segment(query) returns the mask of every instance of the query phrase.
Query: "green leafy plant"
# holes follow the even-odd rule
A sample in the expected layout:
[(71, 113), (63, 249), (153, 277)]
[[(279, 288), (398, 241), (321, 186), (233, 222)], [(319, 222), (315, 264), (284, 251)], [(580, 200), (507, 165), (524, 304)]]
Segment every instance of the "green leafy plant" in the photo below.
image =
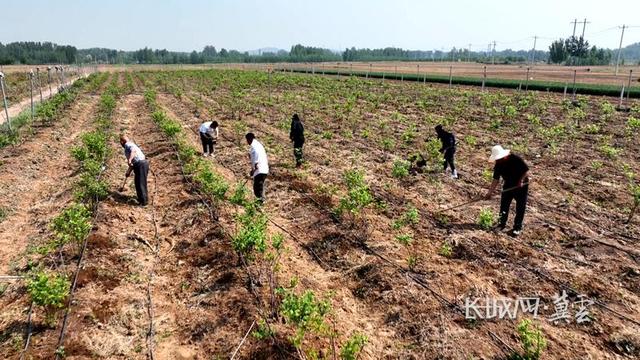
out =
[(45, 321), (50, 327), (55, 321), (55, 316), (58, 310), (65, 306), (65, 302), (69, 294), (70, 284), (69, 280), (61, 274), (49, 273), (42, 271), (35, 271), (28, 275), (26, 284), (28, 292), (33, 303), (44, 308), (46, 312)]
[(396, 230), (408, 225), (417, 225), (420, 219), (420, 214), (417, 208), (413, 206), (408, 206), (406, 210), (401, 217), (396, 220), (392, 223), (392, 228)]
[(488, 230), (494, 225), (496, 220), (495, 217), (494, 213), (489, 209), (482, 209), (479, 214), (478, 218), (477, 223), (482, 229)]
[(373, 202), (373, 197), (370, 192), (369, 187), (364, 180), (364, 172), (357, 170), (346, 170), (343, 177), (347, 187), (347, 195), (341, 199), (338, 206), (335, 210), (336, 214), (340, 215), (344, 214), (345, 211), (353, 215), (357, 215), (367, 206)]
[(321, 333), (326, 332), (327, 326), (325, 322), (325, 318), (331, 310), (331, 306), (328, 300), (324, 299), (318, 299), (314, 292), (310, 290), (306, 290), (300, 295), (296, 294), (293, 288), (286, 289), (279, 287), (278, 292), (282, 297), (280, 312), (287, 323), (292, 324), (295, 328), (295, 335), (290, 339), (296, 348), (301, 348), (306, 334), (310, 331)]
[(623, 149), (617, 148), (605, 143), (600, 146), (599, 149), (602, 154), (611, 159), (614, 159), (620, 155)]
[(236, 217), (238, 225), (238, 229), (236, 233), (232, 238), (232, 245), (235, 251), (248, 259), (253, 258), (252, 252), (256, 251), (260, 253), (264, 253), (267, 245), (267, 218), (263, 213), (258, 210), (254, 204), (250, 204), (245, 207), (244, 212)]
[(247, 201), (248, 190), (244, 184), (239, 182), (238, 181), (232, 195), (229, 199), (230, 202), (237, 205), (244, 206), (246, 205)]
[(275, 334), (274, 330), (263, 320), (260, 320), (257, 324), (257, 329), (252, 332), (252, 334), (255, 338), (259, 340), (263, 340), (274, 336)]
[(340, 350), (340, 358), (343, 360), (354, 360), (358, 359), (359, 355), (368, 341), (368, 339), (365, 335), (358, 333), (354, 333), (342, 346)]
[(516, 330), (517, 330), (522, 347), (523, 353), (514, 353), (508, 358), (511, 360), (539, 360), (543, 351), (546, 347), (546, 340), (543, 335), (541, 330), (537, 327), (532, 327), (532, 322), (528, 319), (523, 319), (518, 325)]
[(194, 179), (201, 187), (203, 193), (211, 196), (217, 200), (223, 200), (228, 189), (229, 185), (225, 182), (224, 178), (213, 171), (209, 163), (200, 162), (200, 166), (194, 178)]
[(401, 179), (409, 175), (409, 171), (411, 164), (409, 161), (403, 160), (397, 160), (393, 162), (392, 176), (396, 178)]
[(451, 246), (448, 242), (444, 241), (438, 252), (440, 255), (445, 257), (449, 258), (452, 256), (453, 250)]
[(63, 245), (72, 242), (79, 248), (80, 248), (84, 240), (89, 233), (92, 227), (91, 220), (91, 213), (84, 205), (75, 203), (65, 210), (52, 221), (52, 229), (56, 237), (58, 245)]

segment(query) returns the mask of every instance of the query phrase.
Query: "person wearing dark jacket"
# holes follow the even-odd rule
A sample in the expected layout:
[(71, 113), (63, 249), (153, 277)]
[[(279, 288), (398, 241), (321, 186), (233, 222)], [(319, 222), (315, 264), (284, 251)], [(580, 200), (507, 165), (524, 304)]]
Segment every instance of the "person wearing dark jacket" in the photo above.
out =
[(492, 149), (489, 161), (495, 162), (493, 178), (493, 181), (485, 197), (486, 199), (490, 199), (494, 193), (499, 183), (500, 177), (504, 181), (501, 195), (499, 224), (497, 226), (498, 230), (503, 230), (506, 226), (511, 203), (515, 198), (516, 204), (516, 215), (512, 232), (514, 236), (521, 235), (523, 228), (523, 223), (528, 196), (529, 168), (522, 158), (505, 149), (501, 145), (496, 145)]
[(298, 115), (299, 114), (293, 114), (290, 130), (290, 139), (293, 143), (294, 152), (294, 156), (296, 161), (296, 167), (300, 167), (303, 162), (303, 146), (305, 141), (304, 134), (304, 127)]
[(452, 178), (457, 180), (458, 176), (457, 171), (454, 164), (454, 158), (456, 146), (455, 136), (451, 133), (443, 129), (442, 125), (437, 125), (435, 128), (438, 138), (441, 142), (442, 146), (439, 151), (444, 155), (444, 163), (443, 161), (444, 171), (448, 170), (447, 167), (451, 167)]

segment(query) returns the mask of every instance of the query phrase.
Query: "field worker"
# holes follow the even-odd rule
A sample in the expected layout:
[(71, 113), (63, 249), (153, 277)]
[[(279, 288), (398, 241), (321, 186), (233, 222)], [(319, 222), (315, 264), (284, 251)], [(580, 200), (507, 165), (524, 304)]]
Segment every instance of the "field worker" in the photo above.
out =
[(269, 172), (269, 168), (267, 155), (263, 145), (256, 139), (254, 133), (247, 133), (245, 137), (247, 142), (251, 146), (250, 151), (251, 170), (249, 174), (253, 179), (253, 190), (258, 202), (262, 204), (265, 200), (264, 193), (265, 182)]
[[(134, 143), (125, 135), (120, 135), (120, 142), (124, 149), (124, 153), (127, 160), (128, 166), (125, 177), (128, 178), (133, 170), (134, 174), (134, 180), (138, 202), (142, 206), (146, 206), (148, 202), (147, 189), (147, 177), (149, 169), (149, 164), (140, 148)], [(124, 190), (122, 187), (120, 191)]]
[(455, 136), (451, 133), (443, 129), (442, 125), (437, 125), (435, 129), (438, 139), (441, 141), (442, 145), (439, 151), (444, 155), (444, 160), (443, 164), (445, 173), (449, 166), (451, 170), (451, 177), (456, 180), (458, 177), (457, 171), (454, 164), (454, 158), (456, 146)]
[(217, 142), (217, 139), (219, 135), (219, 130), (217, 121), (210, 122), (206, 122), (202, 123), (199, 129), (199, 133), (203, 149), (203, 156), (206, 157), (210, 155), (214, 157), (214, 146)]
[(298, 115), (299, 114), (294, 114), (292, 118), (291, 126), (290, 131), (290, 139), (293, 143), (294, 152), (294, 156), (296, 161), (296, 167), (301, 167), (303, 160), (303, 146), (305, 141), (304, 134), (304, 127)]
[(485, 197), (486, 199), (490, 199), (499, 183), (500, 176), (504, 180), (503, 189), (501, 193), (500, 212), (499, 224), (497, 226), (498, 230), (502, 230), (506, 227), (510, 206), (514, 198), (516, 202), (516, 214), (513, 228), (511, 233), (515, 236), (522, 234), (523, 223), (528, 195), (529, 172), (529, 168), (522, 158), (505, 149), (501, 145), (497, 145), (492, 148), (489, 162), (495, 162), (493, 180)]

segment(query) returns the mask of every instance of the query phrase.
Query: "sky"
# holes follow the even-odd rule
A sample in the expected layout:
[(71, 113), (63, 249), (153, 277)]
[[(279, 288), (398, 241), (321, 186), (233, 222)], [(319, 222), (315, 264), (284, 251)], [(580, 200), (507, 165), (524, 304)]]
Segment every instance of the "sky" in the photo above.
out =
[[(206, 45), (243, 51), (269, 47), (288, 49), (296, 43), (339, 50), (353, 46), (375, 48), (390, 46), (424, 50), (449, 50), (453, 47), (484, 51), (490, 42), (496, 41), (496, 50), (511, 49), (531, 50), (534, 44), (533, 36), (539, 36), (535, 48), (546, 50), (553, 39), (570, 36), (574, 30), (571, 21), (587, 19), (585, 37), (591, 44), (599, 47), (618, 48), (622, 24), (635, 25), (625, 31), (623, 46), (640, 41), (640, 0), (601, 1), (587, 0), (542, 0), (525, 2), (516, 0), (451, 0), (443, 1), (413, 0), (332, 0), (314, 1), (292, 0), (128, 0), (0, 0), (0, 42), (27, 41), (50, 41), (80, 48), (99, 47), (126, 50), (134, 50), (145, 47), (182, 51), (200, 50)], [(578, 24), (576, 33), (582, 33), (582, 24)]]

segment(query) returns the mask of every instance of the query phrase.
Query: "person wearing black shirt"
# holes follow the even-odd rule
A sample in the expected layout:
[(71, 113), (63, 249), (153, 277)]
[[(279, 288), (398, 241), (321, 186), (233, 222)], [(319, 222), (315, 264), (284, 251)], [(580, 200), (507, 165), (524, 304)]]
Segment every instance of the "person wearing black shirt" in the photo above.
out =
[(486, 199), (490, 199), (494, 193), (499, 183), (501, 177), (503, 180), (503, 189), (501, 193), (500, 214), (498, 229), (503, 230), (506, 226), (511, 203), (515, 198), (516, 204), (516, 214), (512, 234), (516, 236), (521, 234), (523, 227), (523, 223), (528, 195), (529, 172), (529, 168), (522, 158), (505, 149), (501, 145), (496, 145), (492, 149), (489, 161), (495, 162), (493, 180), (485, 197)]
[(439, 151), (444, 154), (444, 161), (443, 163), (445, 173), (448, 167), (452, 168), (451, 169), (453, 179), (457, 179), (458, 177), (457, 171), (454, 164), (454, 158), (456, 147), (455, 136), (451, 133), (443, 129), (442, 125), (437, 125), (435, 129), (438, 138), (441, 142), (442, 146)]
[(294, 155), (296, 162), (296, 167), (301, 167), (303, 160), (303, 146), (305, 141), (304, 134), (304, 127), (298, 115), (299, 114), (293, 114), (290, 130), (290, 138), (293, 143), (294, 151)]

